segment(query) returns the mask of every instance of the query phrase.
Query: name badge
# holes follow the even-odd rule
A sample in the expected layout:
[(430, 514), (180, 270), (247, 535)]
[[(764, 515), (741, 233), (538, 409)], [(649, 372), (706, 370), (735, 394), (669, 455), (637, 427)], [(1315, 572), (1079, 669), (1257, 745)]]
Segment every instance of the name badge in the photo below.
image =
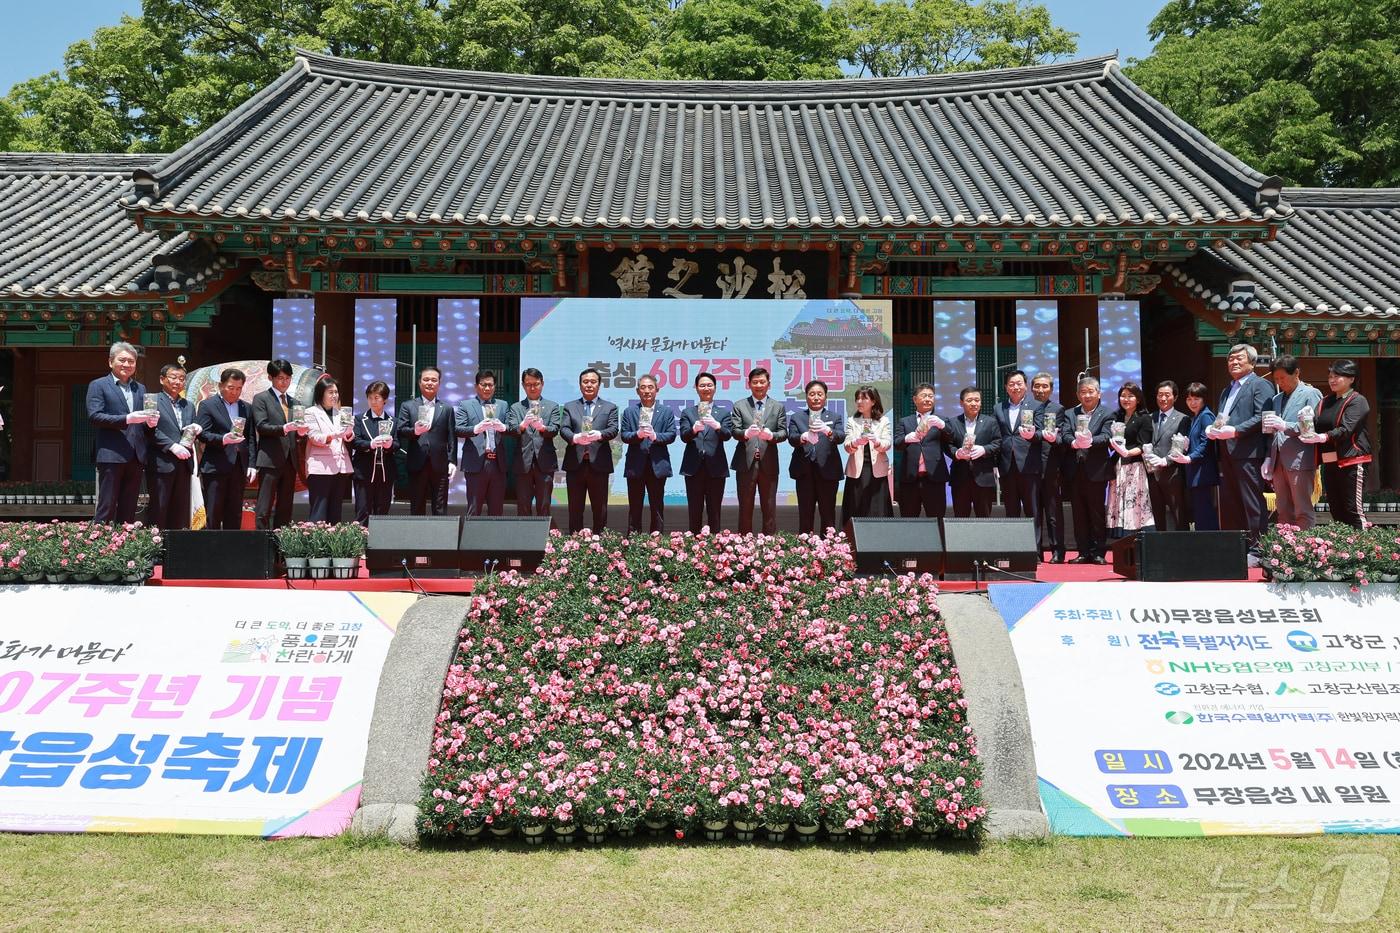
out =
[(1338, 455), (1336, 451), (1323, 451), (1321, 454), (1321, 459), (1323, 463), (1334, 463), (1338, 461)]

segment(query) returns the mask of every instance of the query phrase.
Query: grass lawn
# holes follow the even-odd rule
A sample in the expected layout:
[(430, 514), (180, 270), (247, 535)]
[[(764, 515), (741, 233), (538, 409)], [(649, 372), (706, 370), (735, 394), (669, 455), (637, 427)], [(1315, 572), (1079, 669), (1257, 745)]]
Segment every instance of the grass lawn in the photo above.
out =
[(390, 844), (334, 839), (269, 842), (227, 837), (0, 835), (0, 930), (213, 928), (217, 929), (780, 929), (903, 930), (910, 929), (1297, 930), (1343, 921), (1352, 929), (1400, 930), (1400, 837), (1223, 838), (1186, 840), (1058, 839), (1045, 843), (990, 844), (979, 851), (957, 848), (772, 847), (760, 845), (642, 843), (593, 847), (402, 849)]

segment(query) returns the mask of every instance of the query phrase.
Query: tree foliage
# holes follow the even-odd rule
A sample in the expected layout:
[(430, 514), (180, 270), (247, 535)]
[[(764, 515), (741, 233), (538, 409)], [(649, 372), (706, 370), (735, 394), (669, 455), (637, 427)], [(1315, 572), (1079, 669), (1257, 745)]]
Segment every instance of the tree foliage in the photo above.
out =
[(827, 9), (820, 0), (143, 0), (142, 14), (101, 29), (67, 49), (63, 69), (19, 83), (0, 102), (0, 147), (18, 149), (171, 151), (219, 119), (287, 69), (297, 48), (380, 62), (543, 75), (734, 80), (774, 80), (838, 77), (843, 73), (890, 75), (1033, 64), (1074, 53), (1074, 35), (1054, 26), (1046, 9), (1030, 0), (834, 0)]
[(1400, 20), (1400, 0), (1170, 0), (1149, 27), (1158, 42), (1150, 56), (1128, 68), (1132, 79), (1223, 147), (1263, 172), (1280, 175), (1295, 185), (1362, 186), (1400, 186)]

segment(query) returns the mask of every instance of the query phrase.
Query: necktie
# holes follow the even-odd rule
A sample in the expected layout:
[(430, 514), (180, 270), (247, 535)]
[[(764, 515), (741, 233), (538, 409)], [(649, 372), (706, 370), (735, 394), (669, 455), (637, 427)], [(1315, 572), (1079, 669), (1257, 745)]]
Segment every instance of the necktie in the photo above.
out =
[[(495, 431), (486, 431), (486, 441), (485, 450), (489, 453), (494, 453), (495, 447)], [(483, 420), (485, 417), (485, 408), (483, 405)]]
[[(763, 421), (763, 400), (755, 400), (755, 423), (761, 425)], [(761, 458), (761, 449), (757, 442), (760, 439), (756, 437), (753, 447), (754, 453), (753, 461), (756, 465)]]
[(290, 421), (290, 410), (287, 402), (286, 395), (282, 393), (278, 393), (279, 400), (284, 416), (284, 421)]

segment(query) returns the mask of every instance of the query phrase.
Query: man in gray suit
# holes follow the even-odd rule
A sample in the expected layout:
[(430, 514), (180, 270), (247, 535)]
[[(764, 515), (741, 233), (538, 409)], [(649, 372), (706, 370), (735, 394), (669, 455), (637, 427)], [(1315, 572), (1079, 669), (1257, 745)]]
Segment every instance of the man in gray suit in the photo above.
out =
[(1231, 382), (1222, 393), (1217, 411), (1217, 423), (1223, 422), (1223, 426), (1206, 428), (1206, 437), (1217, 443), (1220, 474), (1220, 523), (1223, 530), (1245, 530), (1253, 564), (1258, 560), (1256, 545), (1267, 524), (1268, 512), (1263, 492), (1262, 465), (1270, 449), (1269, 439), (1262, 431), (1263, 413), (1274, 394), (1273, 385), (1253, 372), (1258, 352), (1250, 345), (1238, 344), (1230, 348), (1226, 363)]
[(600, 533), (606, 529), (610, 477), (614, 469), (611, 443), (619, 434), (619, 414), (616, 406), (597, 397), (602, 380), (599, 371), (590, 367), (579, 374), (581, 397), (565, 404), (559, 432), (569, 445), (563, 465), (566, 476), (570, 534), (582, 530), (585, 498), (591, 503), (593, 532)]
[(1279, 524), (1294, 525), (1305, 530), (1311, 528), (1315, 522), (1312, 494), (1314, 488), (1316, 467), (1314, 446), (1299, 441), (1299, 413), (1306, 407), (1311, 407), (1315, 413), (1323, 400), (1319, 389), (1301, 381), (1298, 361), (1292, 356), (1285, 355), (1275, 358), (1272, 369), (1273, 379), (1279, 391), (1273, 396), (1264, 414), (1262, 430), (1272, 437), (1270, 453), (1260, 474), (1265, 481), (1271, 481), (1276, 495), (1276, 511)]
[(739, 532), (745, 534), (753, 532), (754, 492), (759, 492), (763, 534), (777, 534), (776, 493), (779, 478), (778, 445), (787, 439), (787, 414), (781, 399), (767, 399), (771, 376), (766, 368), (758, 367), (749, 372), (748, 381), (751, 395), (735, 403), (728, 419), (729, 435), (738, 441), (731, 465), (735, 472), (739, 503)]
[(517, 515), (550, 517), (554, 474), (560, 468), (554, 440), (560, 429), (563, 411), (557, 404), (542, 397), (544, 381), (541, 371), (535, 368), (527, 368), (522, 372), (521, 383), (526, 397), (510, 407), (508, 429), (520, 436), (512, 464), (516, 485)]
[(1157, 411), (1153, 415), (1153, 438), (1151, 448), (1144, 451), (1144, 460), (1148, 468), (1148, 486), (1155, 528), (1165, 531), (1187, 530), (1189, 526), (1187, 516), (1185, 479), (1183, 466), (1168, 458), (1172, 451), (1172, 437), (1178, 435), (1185, 438), (1191, 424), (1187, 415), (1174, 407), (1178, 392), (1178, 385), (1173, 380), (1164, 380), (1157, 385), (1156, 392)]

